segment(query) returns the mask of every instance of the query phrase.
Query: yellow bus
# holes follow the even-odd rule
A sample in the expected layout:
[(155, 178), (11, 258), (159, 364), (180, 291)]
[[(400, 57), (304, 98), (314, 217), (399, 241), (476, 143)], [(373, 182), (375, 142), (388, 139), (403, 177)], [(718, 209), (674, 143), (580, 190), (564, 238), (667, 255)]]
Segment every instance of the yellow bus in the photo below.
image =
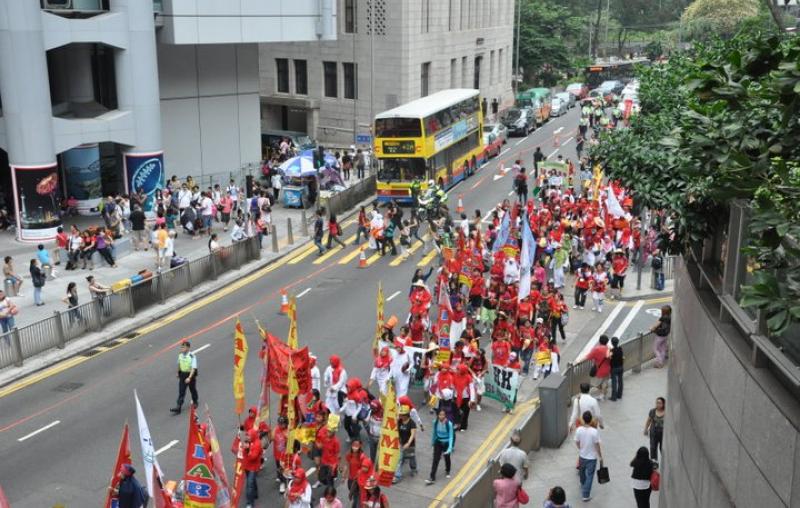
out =
[(410, 187), (414, 180), (421, 181), (421, 192), (426, 191), (428, 180), (433, 180), (446, 189), (473, 174), (488, 157), (482, 135), (483, 120), (478, 89), (451, 89), (435, 93), (384, 112), (376, 116), (374, 126), (374, 155), (378, 162), (377, 187), (377, 199), (381, 202), (393, 201), (408, 204), (412, 203)]

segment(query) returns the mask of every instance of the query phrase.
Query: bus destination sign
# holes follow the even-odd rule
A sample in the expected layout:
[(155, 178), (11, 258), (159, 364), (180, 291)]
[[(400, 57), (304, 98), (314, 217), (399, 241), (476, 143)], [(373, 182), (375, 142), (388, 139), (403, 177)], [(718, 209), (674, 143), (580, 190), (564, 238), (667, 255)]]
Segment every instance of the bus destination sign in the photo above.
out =
[(383, 153), (388, 155), (403, 154), (415, 154), (415, 142), (412, 140), (401, 140), (393, 141), (383, 140)]

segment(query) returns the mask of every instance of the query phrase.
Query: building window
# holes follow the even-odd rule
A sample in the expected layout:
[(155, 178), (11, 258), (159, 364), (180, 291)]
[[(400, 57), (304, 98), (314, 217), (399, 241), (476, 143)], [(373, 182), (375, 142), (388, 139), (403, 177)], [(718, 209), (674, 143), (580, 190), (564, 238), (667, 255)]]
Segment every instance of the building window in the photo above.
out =
[(474, 73), (473, 88), (480, 89), (481, 79), (480, 75), (482, 62), (482, 56), (476, 56), (474, 60)]
[(334, 98), (338, 96), (338, 85), (337, 66), (336, 62), (323, 62), (324, 88), (324, 96)]
[(356, 8), (355, 4), (357, 0), (344, 0), (344, 18), (345, 22), (344, 31), (346, 33), (356, 33), (357, 29), (356, 14)]
[(308, 95), (307, 67), (307, 60), (294, 60), (295, 82), (295, 93), (301, 95)]
[(456, 78), (457, 70), (457, 59), (454, 58), (450, 60), (450, 88), (457, 88)]
[(504, 72), (504, 50), (501, 48), (498, 53), (498, 81), (502, 83), (505, 79)]
[(468, 74), (467, 76), (468, 68), (468, 57), (462, 57), (461, 68), (462, 77), (461, 78), (461, 84), (462, 88), (468, 88)]
[(421, 33), (430, 33), (430, 0), (422, 0), (421, 5), (422, 10), (421, 15)]
[(495, 51), (493, 50), (491, 51), (490, 52), (490, 60), (489, 83), (493, 85), (496, 81), (495, 70)]
[(460, 13), (460, 30), (463, 30), (468, 27), (468, 6), (467, 4), (468, 0), (461, 0)]
[(431, 62), (426, 62), (421, 65), (421, 97), (427, 96), (429, 93), (430, 70)]
[(289, 70), (288, 59), (284, 58), (277, 58), (276, 61), (277, 91), (280, 93), (289, 93)]
[(454, 27), (454, 22), (453, 17), (454, 13), (453, 8), (454, 10), (454, 1), (456, 0), (448, 0), (449, 4), (448, 5), (448, 31), (453, 31)]
[(353, 63), (343, 63), (344, 91), (344, 99), (358, 99), (357, 64)]

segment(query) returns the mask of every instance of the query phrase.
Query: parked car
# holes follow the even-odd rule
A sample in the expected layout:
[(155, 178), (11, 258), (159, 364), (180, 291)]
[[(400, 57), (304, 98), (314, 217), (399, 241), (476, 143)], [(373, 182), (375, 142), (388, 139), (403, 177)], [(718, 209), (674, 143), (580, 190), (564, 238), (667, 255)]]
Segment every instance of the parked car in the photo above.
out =
[(625, 86), (621, 81), (617, 80), (606, 80), (599, 85), (597, 89), (612, 93), (616, 95), (619, 95), (625, 87)]
[(512, 108), (507, 110), (502, 122), (507, 128), (510, 136), (516, 135), (523, 136), (527, 136), (531, 131), (535, 129), (536, 121), (532, 110), (528, 108)]
[(570, 109), (576, 105), (577, 101), (576, 96), (568, 92), (561, 92), (554, 95), (562, 101), (567, 103), (567, 109)]
[(588, 86), (584, 83), (571, 83), (566, 87), (566, 91), (576, 97), (577, 100), (581, 100), (587, 97), (589, 92)]
[(493, 133), (489, 132), (483, 132), (484, 154), (486, 159), (493, 157), (498, 156), (502, 150), (503, 142), (498, 136)]
[(551, 107), (550, 116), (555, 117), (560, 116), (567, 113), (568, 109), (568, 102), (558, 97), (554, 97), (551, 102)]
[(484, 125), (483, 130), (484, 134), (489, 133), (493, 134), (501, 140), (502, 144), (507, 143), (508, 135), (508, 130), (504, 124), (500, 123), (489, 123)]

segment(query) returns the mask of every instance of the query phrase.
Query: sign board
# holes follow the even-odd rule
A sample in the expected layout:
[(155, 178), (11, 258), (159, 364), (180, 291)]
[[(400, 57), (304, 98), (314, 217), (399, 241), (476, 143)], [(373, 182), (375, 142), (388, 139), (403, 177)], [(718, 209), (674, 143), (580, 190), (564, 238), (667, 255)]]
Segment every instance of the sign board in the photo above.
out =
[(506, 408), (510, 409), (515, 406), (519, 384), (519, 371), (516, 369), (512, 369), (495, 365), (491, 365), (489, 370), (484, 377), (485, 387), (485, 391), (484, 396), (488, 397), (503, 403)]
[(359, 144), (371, 144), (372, 140), (372, 139), (371, 135), (367, 134), (357, 134), (356, 137), (356, 143)]

